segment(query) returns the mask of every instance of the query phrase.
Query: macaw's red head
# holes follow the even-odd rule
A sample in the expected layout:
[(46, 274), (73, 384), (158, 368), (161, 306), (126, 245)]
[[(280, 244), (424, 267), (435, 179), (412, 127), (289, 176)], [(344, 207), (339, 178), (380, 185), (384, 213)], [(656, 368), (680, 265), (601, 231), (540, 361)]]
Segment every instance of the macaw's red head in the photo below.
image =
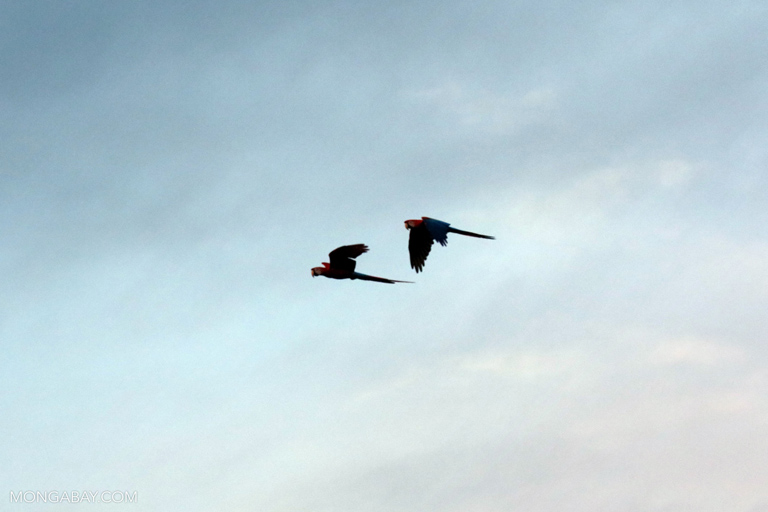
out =
[(312, 277), (314, 277), (320, 275), (324, 275), (329, 268), (330, 268), (330, 264), (323, 262), (323, 267), (315, 267), (311, 269), (311, 273)]
[(405, 228), (409, 230), (418, 226), (423, 222), (421, 219), (417, 220), (407, 220), (404, 222), (405, 226)]

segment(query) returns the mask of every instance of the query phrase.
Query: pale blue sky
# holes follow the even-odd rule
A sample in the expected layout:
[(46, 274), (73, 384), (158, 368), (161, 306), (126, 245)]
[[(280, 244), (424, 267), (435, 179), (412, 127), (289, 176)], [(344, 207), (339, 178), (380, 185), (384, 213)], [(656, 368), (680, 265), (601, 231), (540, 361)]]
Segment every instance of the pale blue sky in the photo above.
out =
[[(485, 511), (768, 512), (768, 92), (768, 7), (761, 1), (660, 2), (258, 2), (200, 1), (107, 2), (7, 1), (0, 5), (0, 266), (4, 279), (0, 291), (0, 510), (49, 510), (45, 505), (10, 505), (10, 491), (136, 490), (141, 511)], [(426, 215), (497, 237), (495, 242), (450, 236), (448, 248), (435, 247), (421, 275), (409, 268), (404, 220)], [(399, 285), (312, 279), (309, 272), (340, 244), (369, 244), (358, 271), (417, 283)]]

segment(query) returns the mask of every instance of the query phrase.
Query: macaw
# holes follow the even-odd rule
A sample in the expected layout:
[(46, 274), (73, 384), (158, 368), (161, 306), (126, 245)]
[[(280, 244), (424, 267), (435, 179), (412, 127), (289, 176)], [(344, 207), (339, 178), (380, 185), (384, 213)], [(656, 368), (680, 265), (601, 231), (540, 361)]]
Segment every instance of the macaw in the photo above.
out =
[(355, 244), (353, 245), (341, 246), (329, 253), (330, 263), (323, 262), (321, 267), (315, 267), (311, 269), (312, 277), (321, 275), (328, 278), (337, 279), (356, 279), (373, 281), (392, 284), (397, 283), (413, 283), (409, 281), (398, 281), (364, 274), (355, 272), (356, 263), (355, 258), (368, 251), (370, 249), (364, 244)]
[(419, 220), (405, 220), (405, 228), (410, 230), (409, 241), (408, 246), (409, 250), (411, 267), (414, 268), (417, 273), (422, 271), (434, 241), (436, 240), (443, 246), (447, 246), (447, 233), (455, 233), (479, 238), (490, 239), (495, 239), (495, 237), (461, 230), (450, 227), (449, 223), (427, 217), (423, 217)]

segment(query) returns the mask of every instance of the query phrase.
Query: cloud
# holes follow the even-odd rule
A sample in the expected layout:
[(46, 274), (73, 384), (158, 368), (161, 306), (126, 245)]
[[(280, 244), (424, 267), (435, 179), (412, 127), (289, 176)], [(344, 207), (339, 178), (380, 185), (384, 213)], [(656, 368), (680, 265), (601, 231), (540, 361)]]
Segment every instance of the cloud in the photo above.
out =
[(557, 379), (584, 370), (584, 363), (577, 354), (565, 352), (544, 353), (539, 351), (532, 351), (526, 353), (500, 354), (479, 354), (475, 356), (470, 356), (461, 362), (460, 367), (466, 371), (485, 373), (506, 377), (524, 380), (547, 379)]
[(420, 103), (427, 107), (432, 107), (452, 121), (456, 127), (468, 130), (480, 130), (496, 134), (511, 134), (531, 125), (552, 122), (551, 112), (556, 109), (557, 94), (553, 86), (545, 86), (529, 90), (521, 95), (501, 94), (486, 90), (474, 90), (469, 86), (453, 81), (440, 86), (406, 93), (405, 97), (416, 103)]
[(743, 352), (737, 348), (730, 346), (726, 346), (710, 341), (693, 338), (683, 338), (685, 339), (670, 340), (658, 345), (650, 354), (650, 360), (653, 364), (662, 365), (674, 365), (678, 364), (700, 366), (709, 366), (726, 364), (742, 360), (744, 356)]
[(661, 186), (667, 188), (677, 188), (686, 185), (694, 178), (695, 168), (691, 163), (681, 159), (673, 159), (660, 162), (658, 174)]

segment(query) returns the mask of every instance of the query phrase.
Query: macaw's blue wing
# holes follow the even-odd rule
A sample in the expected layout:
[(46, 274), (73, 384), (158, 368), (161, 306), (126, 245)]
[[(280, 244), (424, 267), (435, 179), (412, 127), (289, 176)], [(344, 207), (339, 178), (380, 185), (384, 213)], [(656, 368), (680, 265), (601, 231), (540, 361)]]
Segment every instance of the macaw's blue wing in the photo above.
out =
[(432, 238), (443, 246), (447, 246), (447, 234), (450, 229), (450, 223), (427, 217), (422, 217), (424, 227), (425, 226)]

